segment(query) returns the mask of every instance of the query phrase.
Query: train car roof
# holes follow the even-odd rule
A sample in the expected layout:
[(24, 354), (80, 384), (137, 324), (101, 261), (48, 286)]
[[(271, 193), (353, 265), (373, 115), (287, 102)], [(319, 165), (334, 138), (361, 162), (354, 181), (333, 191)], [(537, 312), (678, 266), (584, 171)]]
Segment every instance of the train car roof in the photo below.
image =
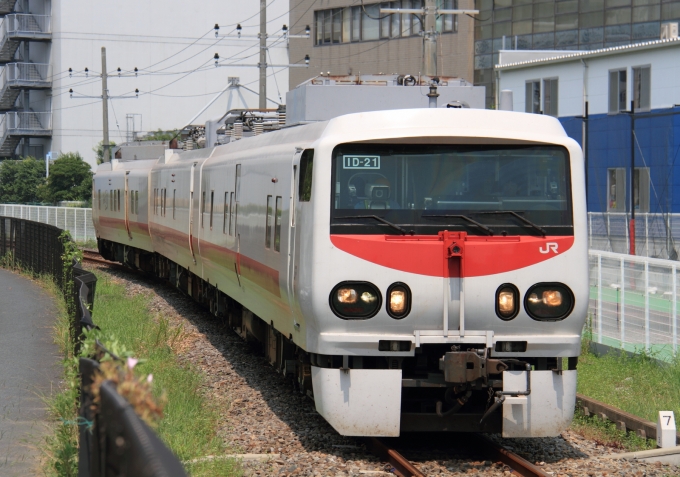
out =
[(443, 136), (470, 138), (471, 142), (478, 142), (479, 138), (502, 142), (511, 141), (541, 143), (563, 143), (571, 141), (557, 118), (543, 115), (505, 111), (459, 108), (433, 108), (429, 109), (412, 109), (366, 112), (346, 115), (329, 120), (323, 136), (348, 134), (352, 136), (352, 141), (371, 140), (371, 136), (385, 138)]

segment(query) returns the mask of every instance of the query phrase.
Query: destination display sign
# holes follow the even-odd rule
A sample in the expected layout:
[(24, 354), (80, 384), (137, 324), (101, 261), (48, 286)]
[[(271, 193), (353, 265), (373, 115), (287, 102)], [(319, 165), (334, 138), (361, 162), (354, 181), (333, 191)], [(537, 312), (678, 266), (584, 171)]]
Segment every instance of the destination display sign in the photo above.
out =
[(343, 169), (380, 169), (380, 156), (372, 155), (343, 155)]

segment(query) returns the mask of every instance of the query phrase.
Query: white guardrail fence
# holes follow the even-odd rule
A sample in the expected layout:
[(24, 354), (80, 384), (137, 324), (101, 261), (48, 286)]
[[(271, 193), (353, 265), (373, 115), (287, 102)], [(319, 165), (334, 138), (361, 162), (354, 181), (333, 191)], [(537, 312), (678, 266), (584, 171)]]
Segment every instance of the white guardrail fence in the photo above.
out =
[(594, 250), (589, 250), (590, 274), (590, 294), (587, 332), (592, 333), (592, 341), (612, 347), (636, 353), (645, 352), (658, 359), (671, 360), (678, 352), (678, 268), (680, 262)]
[(0, 216), (20, 218), (42, 223), (53, 225), (69, 232), (75, 241), (84, 241), (96, 239), (92, 218), (92, 209), (88, 208), (60, 207), (0, 204)]

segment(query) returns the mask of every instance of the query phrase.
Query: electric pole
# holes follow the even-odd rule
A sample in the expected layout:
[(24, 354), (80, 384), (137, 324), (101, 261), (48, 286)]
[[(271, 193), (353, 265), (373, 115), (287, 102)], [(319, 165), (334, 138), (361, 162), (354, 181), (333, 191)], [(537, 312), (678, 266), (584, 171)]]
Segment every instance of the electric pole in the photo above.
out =
[(266, 74), (267, 68), (266, 57), (267, 51), (266, 14), (266, 0), (260, 0), (260, 39), (259, 72), (260, 76), (259, 81), (259, 109), (266, 109), (267, 103), (266, 95), (267, 91), (266, 84)]
[(432, 77), (437, 75), (437, 41), (438, 33), (436, 30), (436, 15), (456, 15), (460, 14), (475, 15), (479, 13), (479, 10), (467, 9), (445, 9), (437, 8), (437, 0), (425, 0), (424, 8), (418, 9), (380, 8), (380, 14), (411, 14), (420, 15), (424, 18), (423, 45), (423, 61), (422, 74)]
[(102, 67), (102, 89), (103, 123), (103, 162), (105, 163), (110, 161), (109, 139), (108, 110), (108, 102), (107, 79), (106, 52), (106, 47), (101, 47)]
[(422, 70), (424, 75), (429, 76), (437, 76), (437, 44), (436, 15), (437, 11), (436, 0), (425, 0), (424, 15), (423, 55), (423, 63)]

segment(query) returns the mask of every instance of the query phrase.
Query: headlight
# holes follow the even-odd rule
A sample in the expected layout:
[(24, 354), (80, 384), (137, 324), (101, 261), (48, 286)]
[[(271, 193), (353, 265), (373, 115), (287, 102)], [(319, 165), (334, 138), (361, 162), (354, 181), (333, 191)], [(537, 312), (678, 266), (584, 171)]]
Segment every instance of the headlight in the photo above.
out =
[(388, 288), (387, 295), (387, 312), (392, 318), (399, 319), (405, 318), (409, 314), (411, 307), (411, 292), (409, 288), (406, 284), (399, 282), (393, 284)]
[(525, 308), (527, 312), (533, 319), (541, 321), (558, 321), (567, 317), (573, 309), (574, 305), (574, 296), (572, 292), (566, 285), (558, 283), (540, 283), (531, 287), (527, 292), (524, 303)]
[(381, 306), (382, 300), (379, 290), (373, 284), (366, 282), (342, 282), (335, 286), (331, 292), (329, 299), (329, 303), (332, 310), (337, 316), (343, 319), (367, 319), (376, 315)]
[(503, 284), (496, 290), (496, 300), (495, 307), (497, 315), (500, 319), (508, 321), (513, 319), (517, 316), (519, 309), (519, 293), (517, 288), (511, 284)]
[(348, 304), (357, 303), (357, 292), (353, 288), (339, 288), (336, 293), (336, 297), (339, 303)]

